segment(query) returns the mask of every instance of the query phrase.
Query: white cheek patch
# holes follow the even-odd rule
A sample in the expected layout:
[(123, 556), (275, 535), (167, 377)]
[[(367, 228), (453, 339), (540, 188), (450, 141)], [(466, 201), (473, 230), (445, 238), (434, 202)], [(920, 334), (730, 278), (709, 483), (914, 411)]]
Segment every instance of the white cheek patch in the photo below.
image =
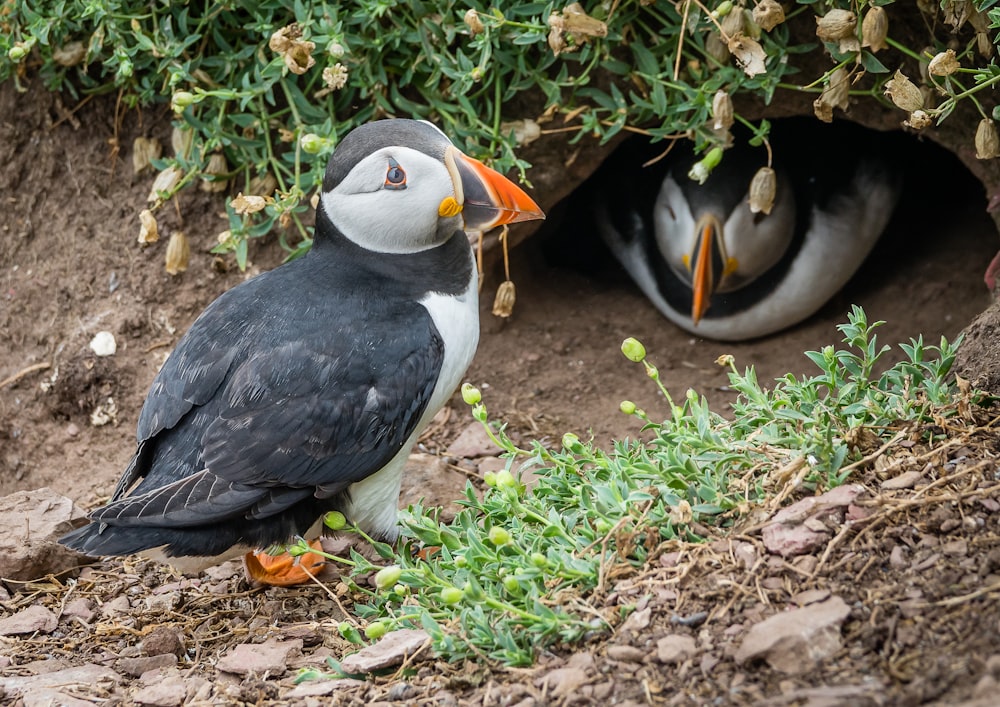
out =
[(654, 233), (657, 246), (665, 261), (680, 277), (687, 279), (684, 261), (693, 251), (697, 235), (696, 223), (681, 189), (672, 178), (668, 177), (664, 181), (654, 206)]
[[(406, 147), (395, 147), (379, 150), (358, 163), (334, 189), (320, 195), (326, 216), (346, 238), (369, 250), (387, 253), (404, 253), (422, 251), (438, 245), (440, 241), (438, 207), (443, 199), (454, 196), (453, 182), (444, 163), (421, 152)], [(406, 172), (406, 189), (384, 189), (385, 181), (391, 158)]]

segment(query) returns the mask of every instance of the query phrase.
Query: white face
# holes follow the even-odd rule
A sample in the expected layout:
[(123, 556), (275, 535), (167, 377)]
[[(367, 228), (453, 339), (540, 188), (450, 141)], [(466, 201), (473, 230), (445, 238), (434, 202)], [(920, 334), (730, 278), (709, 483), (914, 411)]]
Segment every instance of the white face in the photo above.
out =
[(360, 161), (333, 190), (322, 194), (321, 199), (326, 213), (331, 221), (348, 239), (369, 250), (387, 253), (405, 253), (426, 250), (445, 241), (462, 228), (462, 216), (443, 217), (438, 214), (441, 203), (447, 197), (456, 198), (455, 185), (444, 163), (422, 152), (406, 147), (388, 147), (379, 150)]
[[(715, 291), (724, 292), (745, 286), (772, 267), (784, 254), (793, 238), (796, 218), (794, 198), (787, 180), (779, 180), (776, 198), (771, 214), (755, 220), (745, 197), (730, 214), (718, 213), (714, 215), (723, 226), (723, 236), (727, 256), (735, 261), (735, 268), (718, 285)], [(684, 194), (672, 177), (666, 177), (654, 205), (654, 230), (658, 247), (665, 260), (677, 276), (690, 283), (692, 274), (685, 263), (693, 258), (695, 245), (698, 237), (697, 218), (691, 211)]]
[(664, 181), (656, 200), (653, 213), (654, 233), (659, 250), (664, 259), (677, 276), (686, 282), (691, 283), (691, 273), (684, 261), (692, 255), (697, 235), (696, 223), (681, 189), (669, 175)]

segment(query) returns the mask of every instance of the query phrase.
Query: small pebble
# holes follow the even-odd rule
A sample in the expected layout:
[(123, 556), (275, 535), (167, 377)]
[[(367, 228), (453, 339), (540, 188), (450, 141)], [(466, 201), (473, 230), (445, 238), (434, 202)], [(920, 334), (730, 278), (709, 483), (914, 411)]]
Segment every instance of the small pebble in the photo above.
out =
[(646, 652), (634, 646), (628, 645), (613, 645), (607, 647), (607, 657), (613, 660), (625, 662), (642, 662), (646, 654)]
[(99, 357), (107, 357), (115, 354), (117, 349), (116, 341), (113, 334), (108, 331), (101, 331), (94, 336), (89, 345), (92, 351)]
[(184, 653), (183, 645), (177, 633), (173, 630), (165, 626), (161, 626), (154, 629), (144, 639), (141, 644), (143, 653), (147, 656), (155, 656), (165, 654), (172, 654), (178, 657), (182, 657)]

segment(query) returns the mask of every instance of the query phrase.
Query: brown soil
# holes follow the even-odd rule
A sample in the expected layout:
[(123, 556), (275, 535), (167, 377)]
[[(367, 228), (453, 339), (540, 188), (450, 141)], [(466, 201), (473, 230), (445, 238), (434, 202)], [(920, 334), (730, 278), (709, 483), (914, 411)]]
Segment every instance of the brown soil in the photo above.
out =
[[(649, 610), (647, 625), (625, 626), (586, 645), (543, 654), (535, 670), (507, 670), (483, 664), (447, 665), (427, 659), (405, 673), (337, 687), (340, 702), (353, 704), (399, 700), (415, 704), (588, 704), (601, 702), (675, 704), (953, 704), (981, 696), (988, 701), (1000, 671), (1000, 535), (995, 442), (985, 419), (955, 430), (920, 462), (930, 486), (884, 493), (873, 468), (853, 479), (869, 488), (876, 520), (793, 563), (766, 557), (756, 530), (707, 546), (678, 548), (682, 555), (622, 582), (615, 601)], [(147, 388), (165, 355), (205, 304), (246, 276), (233, 269), (220, 273), (208, 251), (224, 224), (221, 200), (192, 190), (160, 215), (161, 242), (144, 249), (137, 246), (138, 218), (151, 182), (148, 175), (132, 176), (130, 149), (136, 135), (156, 136), (168, 144), (169, 116), (146, 112), (115, 117), (113, 101), (95, 100), (75, 111), (40, 89), (24, 95), (0, 86), (0, 229), (0, 494), (49, 486), (89, 508), (106, 498), (132, 450), (134, 425)], [(885, 319), (879, 338), (890, 344), (921, 334), (930, 342), (955, 335), (991, 302), (980, 276), (997, 248), (995, 228), (983, 209), (982, 189), (951, 161), (928, 150), (926, 172), (917, 175), (883, 243), (856, 279), (812, 320), (780, 336), (735, 345), (694, 339), (662, 319), (584, 232), (572, 251), (589, 250), (600, 267), (572, 267), (566, 244), (549, 248), (537, 237), (515, 251), (511, 269), (518, 286), (518, 305), (511, 320), (493, 319), (484, 305), (483, 341), (468, 379), (482, 388), (492, 418), (507, 422), (519, 438), (556, 439), (568, 430), (606, 441), (639, 433), (634, 421), (618, 412), (619, 401), (629, 398), (651, 411), (664, 409), (651, 384), (617, 349), (626, 335), (641, 338), (675, 394), (694, 387), (723, 412), (733, 396), (714, 360), (724, 352), (757, 369), (761, 380), (810, 370), (802, 351), (840, 341), (835, 329), (852, 302), (863, 306), (871, 319)], [(0, 639), (0, 675), (16, 677), (84, 663), (119, 667), (155, 627), (166, 626), (184, 638), (180, 675), (205, 704), (286, 704), (295, 671), (243, 680), (218, 672), (215, 662), (237, 644), (294, 636), (303, 640), (302, 656), (289, 665), (318, 665), (348, 649), (334, 631), (340, 611), (321, 588), (256, 590), (235, 575), (179, 584), (165, 569), (142, 562), (105, 561), (74, 583), (9, 584), (11, 597), (0, 602), (0, 619), (36, 602), (58, 610), (71, 596), (90, 598), (99, 609), (127, 596), (123, 613), (101, 612), (92, 622), (64, 619), (54, 635)], [(806, 590), (838, 595), (852, 608), (842, 632), (843, 648), (811, 670), (790, 677), (761, 664), (736, 665), (732, 654), (749, 625), (800, 602)], [(163, 272), (165, 241), (172, 229), (184, 229), (193, 243), (190, 269), (176, 278)], [(677, 665), (659, 665), (656, 641), (678, 632), (697, 639), (697, 653)], [(144, 683), (128, 677), (120, 684), (95, 683), (80, 699), (128, 703)], [(461, 401), (427, 446), (432, 451), (444, 448), (471, 420)], [(96, 358), (87, 345), (99, 330), (112, 331), (119, 345), (114, 357)], [(282, 255), (275, 242), (253, 247), (254, 270), (276, 266)], [(583, 671), (581, 683), (561, 688), (553, 682), (567, 664)], [(745, 567), (730, 543), (748, 543), (762, 560)], [(90, 416), (99, 406), (111, 411), (111, 422), (95, 427)], [(955, 190), (928, 200), (926, 180)], [(500, 271), (491, 267), (484, 299), (491, 299)], [(677, 621), (707, 611), (701, 626)]]

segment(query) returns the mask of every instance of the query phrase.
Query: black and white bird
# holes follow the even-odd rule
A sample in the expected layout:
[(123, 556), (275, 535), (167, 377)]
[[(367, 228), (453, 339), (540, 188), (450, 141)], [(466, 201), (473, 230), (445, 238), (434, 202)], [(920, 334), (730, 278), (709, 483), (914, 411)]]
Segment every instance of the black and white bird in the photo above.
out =
[(776, 198), (770, 215), (750, 213), (747, 190), (757, 169), (766, 164), (766, 152), (749, 146), (741, 134), (702, 186), (687, 176), (696, 159), (688, 148), (678, 148), (663, 161), (645, 168), (641, 166), (664, 149), (664, 144), (628, 143), (609, 158), (594, 181), (597, 229), (604, 241), (651, 302), (671, 321), (693, 334), (710, 339), (736, 341), (764, 336), (792, 326), (813, 314), (844, 286), (865, 260), (885, 228), (899, 196), (901, 179), (884, 152), (886, 137), (851, 125), (826, 125), (801, 119), (776, 122), (771, 138), (777, 181)]
[(307, 255), (234, 287), (215, 300), (190, 327), (155, 378), (138, 418), (138, 447), (107, 505), (91, 513), (91, 523), (62, 537), (63, 544), (94, 557), (144, 552), (188, 570), (316, 532), (326, 512), (337, 510), (374, 537), (393, 540), (397, 535), (397, 508), (404, 465), (417, 437), (455, 390), (475, 354), (479, 338), (477, 272), (466, 231), (484, 231), (501, 224), (544, 218), (534, 201), (505, 177), (461, 153), (441, 131), (428, 122), (399, 119), (367, 123), (348, 134), (337, 146), (325, 172), (312, 249)]

